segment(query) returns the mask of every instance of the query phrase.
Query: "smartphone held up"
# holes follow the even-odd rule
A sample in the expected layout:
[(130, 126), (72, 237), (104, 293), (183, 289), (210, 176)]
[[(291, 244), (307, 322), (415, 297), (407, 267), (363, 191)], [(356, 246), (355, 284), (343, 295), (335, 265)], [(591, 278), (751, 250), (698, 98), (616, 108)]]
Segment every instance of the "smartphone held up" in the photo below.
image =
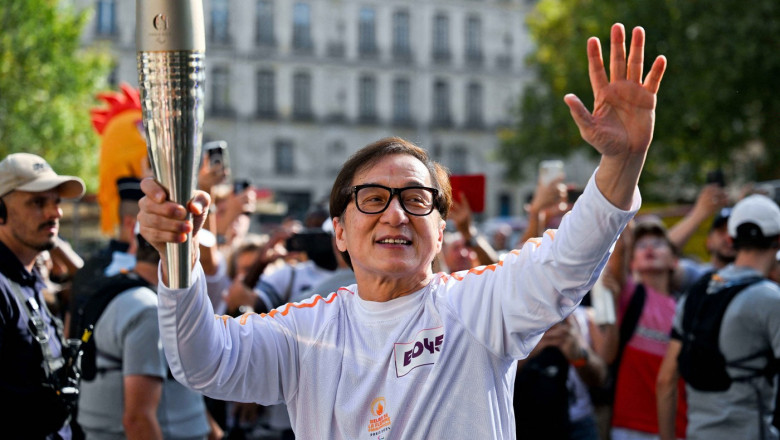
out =
[(542, 160), (539, 164), (539, 182), (545, 186), (557, 179), (565, 177), (563, 160)]
[(212, 168), (217, 167), (222, 167), (227, 175), (230, 169), (230, 165), (227, 144), (227, 142), (223, 140), (218, 141), (212, 141), (205, 144), (204, 149), (209, 164)]

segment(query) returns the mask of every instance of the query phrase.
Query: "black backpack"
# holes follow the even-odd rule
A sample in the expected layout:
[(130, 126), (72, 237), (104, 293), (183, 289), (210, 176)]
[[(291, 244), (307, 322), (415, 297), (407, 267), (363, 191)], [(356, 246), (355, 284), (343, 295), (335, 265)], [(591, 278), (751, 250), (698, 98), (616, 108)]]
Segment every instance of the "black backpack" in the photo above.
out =
[(557, 347), (547, 346), (517, 370), (513, 402), (516, 422), (517, 438), (528, 439), (566, 440), (570, 438), (569, 403), (570, 398), (567, 382), (569, 367), (569, 362)]
[(93, 335), (95, 324), (111, 301), (122, 292), (135, 287), (146, 287), (154, 290), (153, 286), (134, 273), (123, 273), (98, 281), (94, 289), (94, 293), (78, 310), (75, 318), (77, 325), (74, 335), (78, 335), (82, 342), (81, 347), (83, 353), (81, 360), (81, 379), (89, 381), (94, 380), (98, 372), (96, 364), (97, 351)]
[[(678, 359), (678, 370), (687, 384), (700, 391), (726, 391), (734, 380), (744, 380), (764, 375), (771, 377), (775, 362), (770, 360), (767, 368), (759, 370), (741, 366), (744, 361), (766, 356), (773, 359), (771, 352), (761, 352), (727, 363), (719, 348), (718, 341), (723, 317), (726, 309), (735, 296), (747, 287), (765, 278), (753, 277), (724, 285), (717, 292), (707, 293), (711, 277), (705, 275), (691, 287), (687, 294), (683, 314), (681, 342), (682, 346)], [(731, 378), (726, 370), (727, 366), (740, 368), (749, 371), (747, 375), (736, 378)]]

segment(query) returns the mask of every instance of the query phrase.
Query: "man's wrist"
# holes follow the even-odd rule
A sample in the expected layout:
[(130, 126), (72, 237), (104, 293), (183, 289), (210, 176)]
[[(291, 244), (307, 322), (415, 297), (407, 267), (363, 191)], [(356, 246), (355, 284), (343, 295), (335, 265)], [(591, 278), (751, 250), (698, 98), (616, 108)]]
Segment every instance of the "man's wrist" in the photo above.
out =
[(580, 368), (586, 366), (588, 362), (589, 358), (589, 353), (586, 348), (580, 347), (580, 353), (579, 357), (570, 361), (570, 364), (576, 368)]

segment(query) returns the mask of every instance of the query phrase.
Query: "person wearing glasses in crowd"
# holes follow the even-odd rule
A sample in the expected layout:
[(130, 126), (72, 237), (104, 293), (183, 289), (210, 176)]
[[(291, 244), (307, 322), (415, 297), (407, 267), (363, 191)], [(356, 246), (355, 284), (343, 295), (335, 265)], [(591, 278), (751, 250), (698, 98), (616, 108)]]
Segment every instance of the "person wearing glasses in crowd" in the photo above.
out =
[[(625, 28), (617, 23), (611, 31), (610, 80), (604, 70), (599, 40), (591, 37), (587, 46), (595, 102), (592, 114), (574, 94), (564, 97), (583, 137), (602, 154), (601, 162), (581, 197), (558, 228), (510, 253), (501, 263), (451, 274), (433, 273), (432, 262), (440, 249), (451, 198), (446, 171), (417, 146), (396, 137), (369, 144), (346, 161), (331, 190), (330, 210), (338, 248), (349, 260), (358, 282), (323, 297), (316, 295), (303, 302), (286, 304), (265, 314), (248, 314), (234, 319), (214, 316), (197, 255), (193, 255), (193, 285), (187, 289), (168, 289), (166, 266), (163, 261), (159, 297), (161, 335), (173, 374), (180, 382), (215, 398), (271, 404), (286, 402), (297, 438), (459, 438), (502, 439), (515, 437), (512, 392), (516, 361), (527, 356), (547, 329), (571, 313), (600, 274), (616, 239), (641, 204), (637, 184), (652, 137), (656, 97), (667, 61), (659, 55), (643, 82), (644, 29), (634, 28), (630, 53), (626, 61)], [(163, 254), (166, 242), (180, 242), (202, 225), (209, 202), (206, 193), (198, 193), (187, 206), (193, 220), (186, 220), (187, 209), (165, 199), (165, 191), (151, 179), (146, 179), (139, 217), (142, 235)]]

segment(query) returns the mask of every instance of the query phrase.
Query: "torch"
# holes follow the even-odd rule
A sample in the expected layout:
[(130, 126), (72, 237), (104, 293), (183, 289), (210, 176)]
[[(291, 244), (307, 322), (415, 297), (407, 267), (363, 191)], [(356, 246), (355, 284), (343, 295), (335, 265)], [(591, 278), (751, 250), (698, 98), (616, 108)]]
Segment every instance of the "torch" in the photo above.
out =
[[(143, 120), (146, 133), (149, 156), (155, 178), (167, 191), (169, 200), (185, 206), (192, 198), (196, 185), (202, 142), (202, 126), (204, 118), (205, 38), (202, 0), (137, 0), (136, 8), (137, 44), (137, 59)], [(191, 233), (183, 243), (168, 243), (166, 251), (169, 286), (173, 288), (185, 288), (191, 286), (192, 238)]]

